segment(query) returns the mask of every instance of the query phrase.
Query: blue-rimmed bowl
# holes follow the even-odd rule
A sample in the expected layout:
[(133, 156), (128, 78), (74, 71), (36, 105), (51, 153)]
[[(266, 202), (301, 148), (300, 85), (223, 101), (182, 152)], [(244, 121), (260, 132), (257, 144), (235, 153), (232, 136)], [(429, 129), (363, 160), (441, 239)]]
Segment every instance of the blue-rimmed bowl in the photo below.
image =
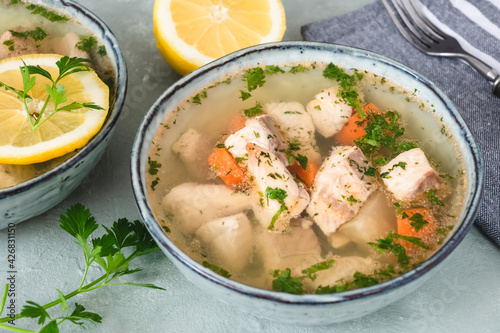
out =
[[(147, 113), (136, 136), (131, 156), (131, 168), (133, 189), (140, 212), (148, 229), (162, 250), (187, 278), (202, 290), (234, 306), (258, 316), (291, 323), (308, 324), (323, 324), (343, 321), (362, 316), (381, 308), (406, 295), (423, 284), (456, 247), (470, 229), (477, 211), (482, 191), (483, 175), (481, 158), (471, 133), (449, 98), (442, 93), (437, 87), (419, 74), (399, 63), (385, 57), (363, 50), (337, 45), (308, 42), (283, 42), (255, 46), (230, 54), (199, 69), (184, 77), (165, 91)], [(146, 177), (148, 156), (152, 140), (165, 117), (176, 108), (177, 104), (187, 99), (195, 93), (229, 75), (255, 66), (309, 63), (314, 62), (327, 64), (332, 62), (341, 67), (368, 71), (397, 83), (408, 91), (418, 90), (417, 96), (432, 105), (445, 124), (454, 139), (468, 178), (465, 196), (465, 204), (457, 223), (439, 250), (419, 266), (392, 280), (373, 286), (335, 294), (315, 295), (295, 295), (264, 290), (249, 286), (221, 277), (198, 263), (179, 249), (163, 230), (148, 201)]]
[(91, 139), (85, 146), (61, 164), (37, 177), (17, 185), (0, 190), (0, 229), (24, 221), (40, 214), (54, 207), (72, 192), (83, 180), (97, 163), (108, 145), (124, 103), (127, 86), (127, 74), (125, 61), (117, 40), (107, 25), (93, 13), (75, 2), (66, 0), (44, 0), (43, 3), (39, 1), (27, 2), (40, 5), (61, 15), (65, 16), (81, 25), (98, 40), (99, 45), (104, 45), (114, 71), (114, 79), (115, 83), (110, 90), (110, 94), (114, 97), (110, 106), (106, 121), (96, 136)]

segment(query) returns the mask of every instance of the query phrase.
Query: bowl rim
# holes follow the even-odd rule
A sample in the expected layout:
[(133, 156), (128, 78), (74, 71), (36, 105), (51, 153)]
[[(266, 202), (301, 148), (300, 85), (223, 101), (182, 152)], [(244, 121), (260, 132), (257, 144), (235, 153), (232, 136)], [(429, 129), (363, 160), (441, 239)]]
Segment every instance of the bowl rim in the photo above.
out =
[[(473, 137), (467, 125), (450, 99), (437, 87), (430, 81), (420, 74), (399, 62), (379, 54), (359, 48), (337, 44), (303, 41), (266, 43), (239, 50), (214, 61), (196, 70), (185, 76), (171, 86), (155, 101), (144, 117), (134, 140), (130, 161), (132, 185), (135, 199), (140, 213), (147, 228), (162, 250), (165, 250), (181, 264), (200, 276), (222, 287), (243, 295), (280, 303), (299, 305), (321, 305), (339, 303), (376, 294), (387, 293), (418, 278), (433, 269), (447, 257), (463, 239), (471, 227), (478, 211), (483, 189), (483, 163), (481, 155)], [(297, 295), (267, 290), (246, 285), (223, 277), (204, 267), (179, 249), (166, 235), (153, 213), (147, 197), (145, 178), (144, 166), (141, 161), (142, 149), (149, 150), (150, 142), (146, 143), (145, 138), (148, 127), (156, 117), (165, 102), (181, 88), (187, 85), (197, 78), (239, 58), (257, 52), (283, 48), (308, 49), (320, 49), (339, 52), (350, 52), (382, 63), (402, 71), (428, 87), (441, 100), (463, 134), (463, 139), (468, 145), (470, 155), (472, 155), (474, 169), (469, 171), (470, 182), (475, 182), (476, 186), (470, 193), (470, 204), (465, 207), (461, 224), (448, 238), (437, 251), (420, 265), (397, 277), (373, 286), (332, 294), (305, 294)]]
[[(117, 39), (109, 27), (101, 19), (88, 9), (82, 5), (71, 0), (51, 0), (43, 3), (42, 6), (48, 8), (53, 8), (59, 12), (71, 10), (70, 20), (82, 25), (84, 29), (89, 29), (94, 33), (100, 31), (99, 39), (103, 41), (107, 41), (111, 47), (111, 49), (106, 48), (108, 55), (116, 65), (116, 93), (114, 102), (109, 109), (107, 118), (103, 126), (99, 131), (85, 146), (81, 148), (72, 156), (60, 164), (44, 173), (36, 177), (21, 183), (0, 190), (0, 199), (25, 192), (37, 185), (45, 182), (75, 166), (83, 158), (96, 148), (114, 129), (123, 108), (128, 84), (126, 63)], [(90, 20), (95, 28), (91, 29), (81, 23), (82, 18)], [(58, 5), (62, 5), (62, 10)]]

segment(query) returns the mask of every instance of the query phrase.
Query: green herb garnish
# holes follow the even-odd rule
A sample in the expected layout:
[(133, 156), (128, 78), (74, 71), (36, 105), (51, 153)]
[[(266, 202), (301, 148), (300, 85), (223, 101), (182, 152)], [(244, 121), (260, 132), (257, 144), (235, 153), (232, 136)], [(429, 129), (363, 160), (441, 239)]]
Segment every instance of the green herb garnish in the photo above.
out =
[(226, 278), (230, 278), (232, 275), (226, 270), (220, 267), (210, 263), (206, 261), (203, 261), (202, 263), (204, 267), (205, 267), (222, 276)]
[(255, 103), (257, 104), (253, 107), (248, 109), (243, 110), (246, 117), (253, 117), (258, 115), (262, 113), (263, 112), (262, 107), (263, 106), (259, 103)]
[(308, 278), (314, 281), (317, 277), (317, 272), (323, 270), (331, 268), (335, 262), (335, 260), (328, 260), (321, 262), (317, 263), (306, 269), (302, 270), (302, 274), (303, 274)]
[(265, 67), (265, 72), (270, 75), (273, 75), (279, 73), (284, 73), (286, 72), (279, 67), (280, 66), (272, 65), (268, 65), (266, 66)]
[(276, 221), (284, 210), (287, 210), (288, 208), (286, 205), (284, 200), (288, 195), (286, 191), (282, 189), (278, 188), (274, 188), (267, 187), (265, 193), (265, 197), (272, 200), (276, 200), (282, 205), (273, 217), (268, 227), (269, 230), (274, 230), (274, 225)]
[[(158, 247), (143, 224), (138, 221), (130, 222), (126, 219), (118, 219), (110, 228), (104, 227), (107, 232), (100, 237), (91, 236), (99, 226), (89, 211), (81, 204), (75, 204), (59, 217), (60, 227), (74, 238), (83, 251), (85, 268), (79, 286), (72, 292), (65, 294), (57, 288), (58, 298), (43, 306), (32, 301), (27, 301), (20, 313), (15, 316), (15, 320), (26, 318), (38, 319), (39, 325), (44, 325), (40, 332), (59, 332), (59, 326), (67, 320), (82, 327), (86, 321), (94, 324), (101, 323), (102, 317), (95, 313), (87, 311), (83, 305), (76, 303), (71, 312), (68, 300), (77, 295), (93, 291), (103, 287), (122, 285), (136, 286), (164, 290), (156, 285), (130, 282), (115, 282), (116, 278), (142, 271), (138, 268), (130, 269), (129, 265), (135, 258), (157, 251)], [(87, 283), (87, 274), (91, 266), (96, 263), (106, 272), (97, 279)], [(0, 328), (22, 332), (28, 332), (27, 330), (3, 324), (13, 319), (9, 316), (0, 319)], [(64, 315), (53, 318), (46, 310), (60, 304)], [(2, 301), (1, 312), (5, 304), (8, 288), (7, 284)], [(126, 248), (127, 255), (123, 254)]]
[(273, 277), (275, 278), (272, 282), (272, 288), (274, 291), (283, 292), (294, 294), (303, 294), (304, 292), (302, 281), (303, 278), (299, 277), (291, 277), (291, 271), (288, 267), (284, 270), (275, 270), (273, 273)]
[(338, 97), (340, 97), (348, 103), (348, 104), (356, 109), (360, 118), (364, 119), (366, 116), (361, 108), (361, 102), (359, 98), (359, 95), (355, 89), (357, 82), (362, 79), (363, 75), (357, 72), (353, 75), (346, 74), (343, 69), (332, 63), (330, 63), (323, 72), (323, 77), (336, 80), (339, 84), (340, 88), (338, 92)]
[(435, 189), (431, 189), (427, 191), (427, 197), (429, 201), (430, 202), (436, 205), (443, 206), (444, 208), (445, 204), (437, 197), (436, 192), (436, 190)]
[(265, 80), (265, 74), (263, 69), (259, 67), (254, 68), (246, 71), (243, 77), (246, 79), (247, 83), (248, 91), (250, 92), (258, 88), (258, 87), (262, 87), (266, 81)]
[(411, 221), (410, 224), (417, 232), (420, 230), (429, 223), (429, 222), (424, 219), (423, 215), (419, 213), (415, 213), (408, 219)]
[(153, 160), (149, 157), (148, 158), (148, 166), (149, 164), (148, 173), (151, 175), (155, 175), (157, 174), (159, 170), (157, 169), (161, 168), (162, 164), (158, 163), (157, 161)]
[(240, 90), (241, 96), (239, 97), (243, 100), (241, 101), (245, 101), (247, 99), (251, 97), (251, 94), (242, 90)]
[(31, 11), (31, 14), (36, 15), (40, 15), (45, 18), (52, 22), (62, 21), (66, 21), (70, 20), (66, 17), (58, 14), (43, 7), (32, 4), (30, 4), (25, 8)]

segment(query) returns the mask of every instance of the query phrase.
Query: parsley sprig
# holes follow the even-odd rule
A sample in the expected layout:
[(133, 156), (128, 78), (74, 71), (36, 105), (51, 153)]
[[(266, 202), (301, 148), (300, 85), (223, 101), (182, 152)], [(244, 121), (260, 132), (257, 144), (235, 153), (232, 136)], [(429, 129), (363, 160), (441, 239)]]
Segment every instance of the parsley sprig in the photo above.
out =
[[(64, 85), (59, 83), (64, 78), (75, 73), (93, 70), (87, 64), (91, 60), (80, 58), (70, 58), (65, 56), (55, 63), (59, 71), (57, 78), (53, 78), (50, 72), (39, 66), (28, 65), (23, 61), (24, 66), (20, 66), (20, 70), (23, 82), (23, 89), (19, 90), (0, 81), (0, 89), (2, 86), (5, 90), (13, 92), (23, 103), (26, 113), (33, 131), (59, 111), (70, 111), (85, 108), (102, 110), (103, 108), (93, 102), (87, 103), (81, 103), (75, 102), (59, 107), (67, 101), (66, 92)], [(30, 112), (29, 104), (33, 102), (33, 100), (29, 93), (36, 84), (36, 74), (48, 79), (52, 84), (45, 84), (45, 89), (48, 95), (42, 107), (39, 112)], [(43, 114), (47, 111), (47, 107), (52, 100), (53, 106), (53, 111), (43, 119)]]
[[(72, 292), (65, 294), (57, 288), (58, 298), (53, 301), (42, 306), (32, 301), (27, 301), (20, 313), (15, 316), (15, 320), (22, 318), (29, 318), (38, 319), (38, 324), (44, 325), (40, 332), (59, 332), (58, 326), (66, 320), (82, 327), (86, 321), (94, 324), (101, 323), (102, 317), (95, 313), (86, 311), (85, 307), (75, 302), (73, 312), (69, 309), (68, 300), (76, 295), (96, 290), (103, 287), (122, 285), (129, 285), (164, 290), (163, 288), (151, 284), (128, 282), (115, 282), (116, 278), (142, 271), (138, 268), (130, 268), (129, 264), (136, 258), (157, 251), (158, 247), (143, 224), (138, 221), (130, 222), (124, 218), (115, 221), (110, 228), (104, 227), (106, 233), (89, 241), (92, 234), (98, 229), (98, 225), (91, 213), (81, 204), (75, 204), (67, 210), (65, 214), (60, 216), (60, 227), (73, 237), (81, 248), (83, 252), (85, 267), (84, 274), (78, 287)], [(94, 263), (103, 268), (104, 274), (92, 282), (85, 284), (89, 270)], [(0, 318), (0, 328), (12, 331), (23, 332), (32, 332), (13, 326), (2, 324), (13, 319), (9, 317)], [(60, 304), (63, 316), (52, 317), (46, 310)], [(4, 307), (8, 289), (7, 284), (1, 303), (0, 314)], [(129, 254), (125, 254), (125, 248)]]

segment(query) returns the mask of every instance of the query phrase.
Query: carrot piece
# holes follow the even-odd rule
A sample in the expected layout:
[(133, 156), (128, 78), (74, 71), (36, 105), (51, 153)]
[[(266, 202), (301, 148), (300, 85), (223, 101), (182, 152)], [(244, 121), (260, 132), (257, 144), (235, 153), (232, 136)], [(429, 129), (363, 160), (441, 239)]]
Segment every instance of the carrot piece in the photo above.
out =
[(296, 174), (298, 178), (304, 182), (309, 188), (313, 185), (315, 177), (319, 169), (319, 165), (318, 165), (310, 160), (308, 160), (307, 163), (306, 169), (303, 169), (301, 165), (297, 161), (293, 164), (289, 166), (288, 165), (288, 170), (292, 173)]
[(217, 175), (229, 186), (234, 187), (243, 182), (244, 178), (244, 172), (243, 168), (239, 166), (234, 158), (229, 151), (225, 148), (216, 148), (210, 155), (208, 159), (209, 165), (216, 170)]
[(228, 132), (232, 134), (241, 129), (244, 127), (245, 127), (245, 123), (247, 119), (247, 118), (242, 115), (238, 114), (231, 117), (228, 122), (227, 128)]
[[(411, 209), (401, 210), (401, 214), (397, 215), (398, 234), (406, 236), (419, 237), (423, 242), (427, 244), (431, 242), (436, 233), (436, 228), (437, 222), (431, 210), (427, 208), (413, 208)], [(412, 252), (416, 251), (419, 247), (406, 241), (400, 240), (396, 240), (405, 247), (407, 251)], [(420, 222), (424, 219), (427, 223), (427, 224)]]
[[(367, 119), (362, 119), (356, 111), (349, 119), (343, 128), (336, 134), (335, 139), (339, 144), (344, 145), (354, 145), (354, 141), (366, 135), (366, 131), (364, 129), (367, 124)], [(380, 109), (376, 106), (371, 103), (366, 105), (362, 109), (365, 114), (374, 113), (381, 113)]]

